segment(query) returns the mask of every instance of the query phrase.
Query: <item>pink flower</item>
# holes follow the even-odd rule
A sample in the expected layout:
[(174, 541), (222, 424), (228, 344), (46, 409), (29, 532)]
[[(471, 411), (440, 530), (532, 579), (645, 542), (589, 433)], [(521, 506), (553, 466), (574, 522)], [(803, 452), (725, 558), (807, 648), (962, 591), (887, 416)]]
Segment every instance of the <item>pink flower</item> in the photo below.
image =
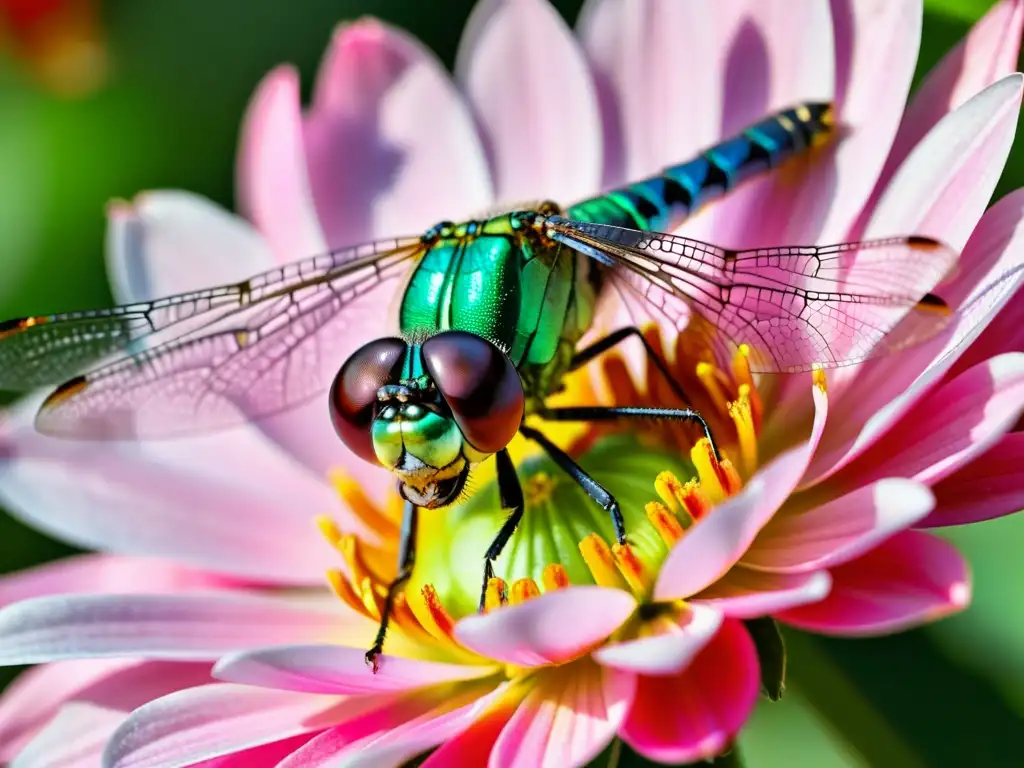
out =
[[(482, 500), (433, 520), (426, 536), (450, 535), (450, 548), (426, 547), (395, 621), (382, 670), (372, 677), (361, 662), (393, 563), (396, 533), (387, 474), (358, 463), (341, 450), (319, 403), (255, 429), (169, 444), (97, 447), (49, 440), (30, 430), (30, 403), (12, 414), (0, 436), (0, 494), (19, 514), (56, 535), (97, 549), (172, 560), (184, 567), (104, 557), (46, 568), (11, 587), (0, 615), (0, 662), (47, 663), (7, 695), (11, 742), (39, 760), (75, 755), (94, 762), (108, 735), (107, 763), (122, 767), (217, 760), (217, 765), (395, 764), (445, 741), (432, 764), (583, 764), (618, 734), (654, 760), (693, 760), (722, 751), (750, 713), (759, 683), (758, 654), (740, 619), (771, 615), (795, 625), (844, 634), (890, 631), (962, 608), (970, 597), (965, 564), (949, 546), (909, 527), (984, 519), (1019, 509), (1024, 489), (1005, 474), (1024, 445), (1008, 432), (1024, 406), (1017, 303), (1006, 307), (1021, 279), (1019, 191), (984, 212), (1012, 140), (1022, 88), (1014, 67), (1024, 11), (1020, 2), (1000, 2), (930, 78), (904, 113), (920, 30), (921, 4), (863, 1), (728, 5), (590, 0), (576, 40), (542, 0), (487, 0), (471, 17), (456, 70), (461, 94), (428, 51), (401, 33), (370, 20), (340, 28), (322, 71), (310, 111), (301, 113), (294, 71), (272, 71), (256, 93), (243, 131), (239, 194), (254, 226), (184, 192), (152, 193), (110, 211), (110, 274), (119, 298), (129, 301), (229, 280), (333, 246), (407, 232), (502, 202), (539, 196), (569, 201), (683, 158), (775, 108), (835, 94), (844, 137), (812, 160), (748, 185), (687, 225), (686, 233), (728, 245), (822, 241), (911, 232), (935, 236), (963, 250), (958, 274), (939, 291), (960, 313), (947, 334), (912, 352), (819, 377), (756, 383), (743, 372), (700, 368), (684, 333), (674, 363), (723, 439), (730, 462), (715, 463), (700, 443), (691, 454), (699, 484), (680, 483), (686, 457), (635, 449), (635, 460), (664, 470), (646, 507), (647, 490), (620, 493), (634, 546), (608, 548), (605, 520), (594, 520), (595, 536), (554, 544), (530, 571), (514, 549), (500, 565), (514, 605), (463, 618), (496, 512)], [(619, 361), (605, 366), (611, 390), (640, 398), (664, 396)], [(331, 583), (348, 608), (317, 586), (337, 555), (319, 541), (311, 519), (322, 512), (339, 521), (322, 527), (344, 558)], [(530, 496), (537, 506), (565, 490), (530, 472)], [(122, 574), (110, 594), (97, 584), (110, 567)], [(379, 312), (366, 314), (365, 338), (380, 334)], [(82, 742), (59, 738), (70, 722), (82, 725)], [(972, 489), (983, 480), (1000, 491), (979, 499)], [(551, 503), (556, 518), (581, 509)]]

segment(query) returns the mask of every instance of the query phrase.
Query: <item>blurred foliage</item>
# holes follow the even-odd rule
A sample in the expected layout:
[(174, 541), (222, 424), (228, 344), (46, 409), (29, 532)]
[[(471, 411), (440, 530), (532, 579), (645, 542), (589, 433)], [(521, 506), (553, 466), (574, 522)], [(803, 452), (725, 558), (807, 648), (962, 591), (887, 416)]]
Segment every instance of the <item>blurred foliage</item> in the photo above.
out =
[[(472, 0), (448, 0), (443, 4), (396, 0), (111, 0), (102, 4), (100, 24), (110, 48), (112, 72), (105, 88), (73, 100), (42, 90), (19, 68), (0, 60), (0, 317), (109, 303), (103, 265), (104, 207), (109, 200), (153, 188), (187, 188), (232, 207), (235, 148), (241, 117), (254, 86), (269, 69), (285, 61), (297, 65), (307, 94), (335, 24), (369, 12), (414, 32), (450, 66)], [(740, 741), (745, 763), (755, 768), (778, 766), (935, 765), (1017, 765), (1024, 704), (1024, 575), (1016, 559), (1024, 545), (1024, 515), (948, 532), (972, 562), (976, 579), (976, 598), (970, 611), (932, 628), (878, 640), (836, 641), (785, 632), (790, 651), (788, 688), (781, 704), (764, 703)], [(991, 0), (928, 0), (918, 81), (990, 6)], [(0, 518), (0, 571), (12, 571), (68, 553), (71, 549), (6, 518)], [(1018, 141), (996, 196), (1024, 184), (1024, 151)], [(581, 0), (563, 0), (555, 5), (573, 21)]]

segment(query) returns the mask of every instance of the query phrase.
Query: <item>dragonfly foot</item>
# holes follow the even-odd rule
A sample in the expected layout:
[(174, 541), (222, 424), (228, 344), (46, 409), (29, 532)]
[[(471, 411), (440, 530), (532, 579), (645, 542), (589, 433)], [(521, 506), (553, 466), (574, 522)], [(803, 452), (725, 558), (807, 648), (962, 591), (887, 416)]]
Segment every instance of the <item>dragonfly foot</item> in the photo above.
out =
[(375, 644), (365, 655), (365, 663), (371, 668), (373, 675), (378, 672), (380, 664), (380, 657), (382, 653), (382, 648)]

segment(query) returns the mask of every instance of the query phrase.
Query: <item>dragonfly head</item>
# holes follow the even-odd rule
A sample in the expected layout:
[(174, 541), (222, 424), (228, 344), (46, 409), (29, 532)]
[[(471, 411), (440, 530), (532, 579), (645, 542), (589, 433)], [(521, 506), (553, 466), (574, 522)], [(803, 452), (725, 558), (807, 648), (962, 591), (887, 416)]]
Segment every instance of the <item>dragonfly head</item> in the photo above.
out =
[(338, 435), (347, 446), (365, 460), (385, 466), (399, 478), (402, 497), (418, 506), (432, 508), (451, 504), (461, 493), (472, 466), (505, 446), (514, 438), (523, 418), (525, 402), (521, 379), (508, 357), (490, 341), (465, 331), (448, 331), (431, 337), (418, 347), (423, 374), (412, 378), (403, 378), (407, 357), (416, 349), (400, 338), (376, 339), (355, 352), (343, 366), (333, 382), (330, 399), (332, 419)]

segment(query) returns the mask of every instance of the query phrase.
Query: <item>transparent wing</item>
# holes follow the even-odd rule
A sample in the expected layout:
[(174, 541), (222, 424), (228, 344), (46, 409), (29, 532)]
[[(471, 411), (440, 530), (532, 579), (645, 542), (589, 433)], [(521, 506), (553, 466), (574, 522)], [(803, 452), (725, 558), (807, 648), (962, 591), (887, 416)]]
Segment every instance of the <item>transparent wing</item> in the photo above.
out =
[(757, 372), (790, 372), (845, 366), (920, 343), (936, 335), (952, 317), (947, 304), (930, 292), (953, 268), (958, 254), (938, 241), (919, 237), (901, 237), (826, 246), (793, 246), (734, 251), (682, 237), (551, 217), (545, 223), (547, 236), (589, 256), (608, 267), (614, 280), (682, 330), (688, 325), (692, 311), (700, 314), (714, 332), (707, 342), (724, 363), (741, 343), (750, 346), (752, 368)]
[[(48, 434), (91, 439), (167, 437), (216, 429), (285, 411), (324, 391), (347, 355), (367, 340), (363, 325), (382, 316), (398, 282), (425, 247), (418, 237), (366, 244), (307, 259), (257, 275), (240, 283), (109, 309), (20, 319), (0, 326), (0, 388), (21, 389), (64, 381), (39, 410), (36, 427)], [(79, 376), (73, 375), (103, 356), (106, 363)]]

